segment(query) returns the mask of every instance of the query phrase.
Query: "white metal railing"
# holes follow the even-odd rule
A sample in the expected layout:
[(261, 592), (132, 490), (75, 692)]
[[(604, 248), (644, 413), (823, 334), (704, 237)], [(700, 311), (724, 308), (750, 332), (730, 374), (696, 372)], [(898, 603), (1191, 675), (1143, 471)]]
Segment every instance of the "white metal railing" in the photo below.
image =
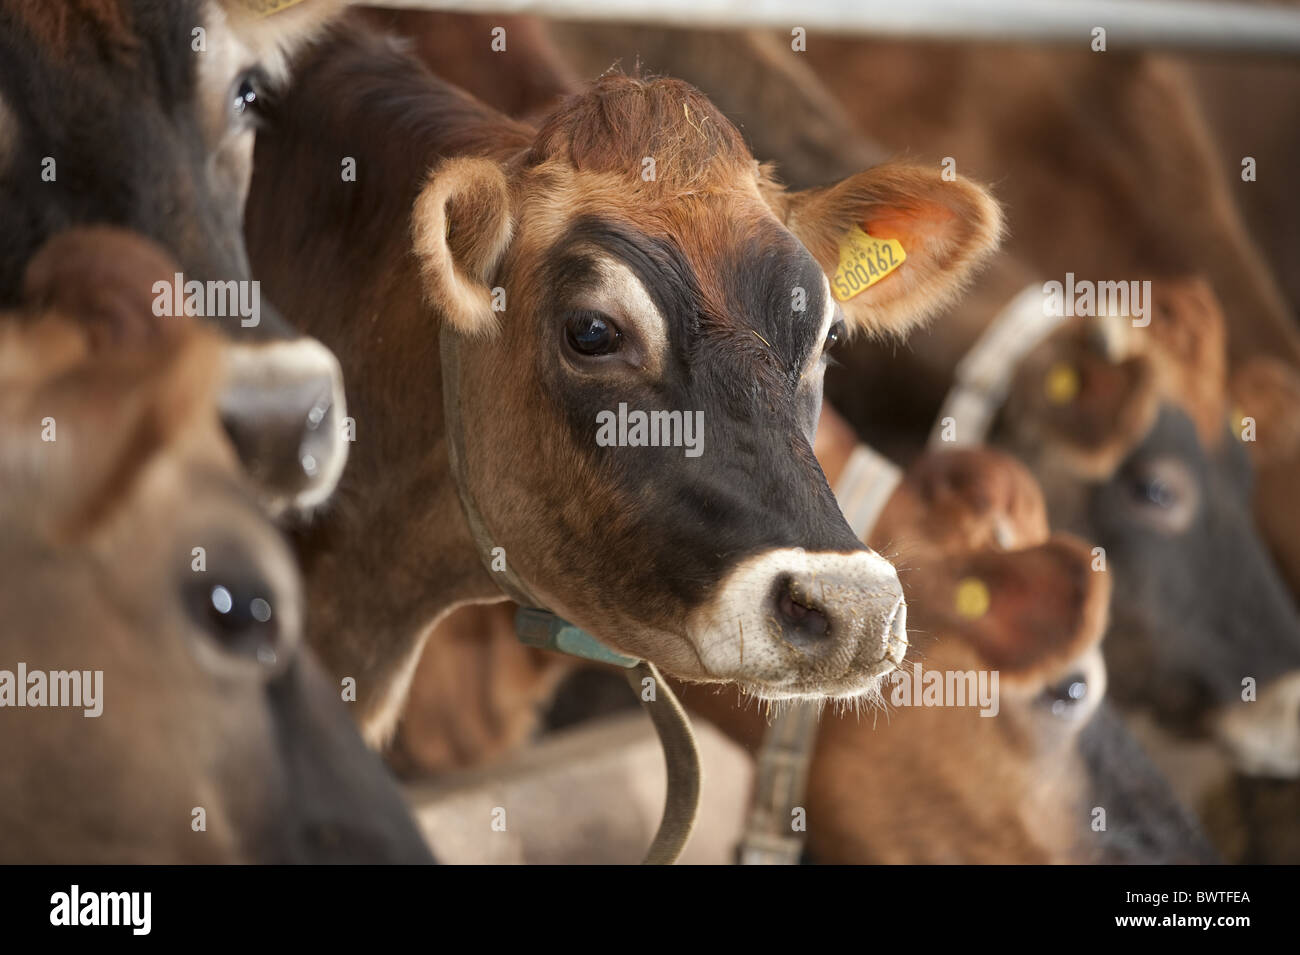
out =
[(681, 27), (806, 29), (811, 31), (973, 40), (1003, 40), (1072, 43), (1088, 49), (1095, 27), (1106, 29), (1106, 50), (1166, 48), (1278, 54), (1300, 53), (1300, 10), (1250, 4), (1193, 0), (368, 0), (370, 5), (478, 13), (529, 14), (569, 20), (642, 22)]

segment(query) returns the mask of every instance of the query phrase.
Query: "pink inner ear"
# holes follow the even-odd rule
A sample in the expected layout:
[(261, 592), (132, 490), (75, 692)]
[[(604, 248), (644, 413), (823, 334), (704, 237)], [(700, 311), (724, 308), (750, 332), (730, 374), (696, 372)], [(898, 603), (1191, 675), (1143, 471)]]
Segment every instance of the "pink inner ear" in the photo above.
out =
[(943, 236), (956, 216), (953, 211), (937, 203), (927, 203), (914, 209), (897, 209), (882, 211), (863, 220), (862, 227), (867, 234), (880, 239), (896, 239), (902, 243), (905, 251), (909, 252), (918, 244), (930, 242)]

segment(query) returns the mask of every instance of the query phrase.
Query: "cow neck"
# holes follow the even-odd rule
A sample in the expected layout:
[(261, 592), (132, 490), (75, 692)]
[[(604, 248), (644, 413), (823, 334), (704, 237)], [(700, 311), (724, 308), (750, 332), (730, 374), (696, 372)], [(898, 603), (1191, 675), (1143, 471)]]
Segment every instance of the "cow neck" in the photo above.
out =
[(463, 423), (460, 411), (459, 357), (461, 348), (460, 335), (445, 322), (440, 331), (440, 357), (442, 374), (443, 404), (447, 451), (452, 479), (479, 558), (501, 591), (522, 608), (516, 619), (516, 632), (522, 641), (534, 646), (546, 647), (598, 662), (615, 664), (628, 668), (635, 667), (640, 661), (612, 650), (593, 636), (550, 611), (506, 561), (502, 567), (494, 566), (492, 555), (495, 545), (473, 495), (468, 478)]
[[(754, 795), (738, 850), (739, 864), (798, 864), (802, 853), (804, 834), (791, 828), (792, 813), (804, 800), (821, 710), (821, 703), (795, 702), (782, 710), (767, 729), (758, 755)], [(829, 475), (839, 505), (856, 536), (865, 542), (903, 476), (900, 468), (864, 444), (855, 446), (839, 475)]]
[(493, 570), (491, 559), (492, 541), (469, 486), (463, 440), (464, 436), (459, 397), (459, 335), (445, 322), (439, 331), (446, 438), (451, 475), (480, 559), (497, 578), (499, 587), (521, 607), (516, 617), (516, 633), (526, 642), (605, 663), (615, 663), (626, 668), (628, 681), (649, 715), (664, 752), (667, 781), (664, 811), (659, 826), (643, 861), (647, 864), (672, 864), (679, 857), (692, 832), (698, 810), (701, 785), (701, 769), (695, 737), (687, 715), (672, 690), (652, 662), (619, 655), (588, 634), (544, 608), (521, 578), (509, 569)]
[[(1031, 284), (1020, 291), (987, 326), (954, 370), (954, 381), (944, 400), (928, 440), (928, 447), (933, 450), (985, 444), (997, 414), (1006, 400), (1014, 375), (1024, 358), (1065, 322), (1065, 316), (1051, 314), (1044, 307), (1042, 285)], [(944, 437), (946, 418), (953, 421), (952, 437)]]
[(521, 607), (543, 608), (543, 604), (535, 597), (522, 579), (511, 570), (508, 561), (502, 569), (493, 569), (491, 555), (494, 545), (469, 487), (464, 449), (463, 424), (460, 413), (459, 368), (460, 336), (444, 322), (440, 330), (440, 358), (442, 373), (443, 405), (447, 450), (452, 479), (479, 558), (503, 592)]

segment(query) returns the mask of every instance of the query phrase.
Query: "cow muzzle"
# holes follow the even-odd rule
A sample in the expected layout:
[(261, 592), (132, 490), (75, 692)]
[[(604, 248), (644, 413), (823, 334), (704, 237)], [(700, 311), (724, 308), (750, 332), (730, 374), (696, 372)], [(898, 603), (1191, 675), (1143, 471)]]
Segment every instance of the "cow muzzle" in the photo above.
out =
[(309, 511), (324, 502), (336, 486), (346, 462), (348, 441), (344, 431), (346, 408), (341, 369), (335, 356), (317, 340), (307, 338), (228, 346), (225, 383), (220, 398), (221, 418), (246, 469), (273, 514)]
[(1247, 775), (1286, 778), (1300, 778), (1300, 671), (1293, 671), (1265, 686), (1257, 700), (1235, 704), (1219, 712), (1213, 720), (1215, 736), (1227, 749), (1238, 770)]
[(902, 588), (892, 565), (870, 550), (845, 553), (782, 548), (743, 561), (725, 577), (715, 598), (694, 614), (687, 631), (704, 667), (714, 679), (740, 683), (746, 690), (764, 699), (847, 698), (874, 694), (884, 676), (900, 664), (907, 650), (906, 609)]

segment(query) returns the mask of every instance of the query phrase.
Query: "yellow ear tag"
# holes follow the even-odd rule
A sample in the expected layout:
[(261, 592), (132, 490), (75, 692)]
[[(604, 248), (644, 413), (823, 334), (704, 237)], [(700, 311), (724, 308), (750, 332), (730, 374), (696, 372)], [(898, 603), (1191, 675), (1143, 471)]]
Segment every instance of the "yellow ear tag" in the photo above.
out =
[(959, 582), (956, 590), (955, 609), (960, 616), (973, 621), (981, 617), (988, 611), (990, 603), (990, 594), (987, 586), (980, 578), (968, 577)]
[(1244, 428), (1244, 422), (1245, 412), (1239, 407), (1234, 406), (1230, 412), (1230, 424), (1233, 432), (1240, 441)]
[(841, 302), (849, 301), (889, 275), (902, 265), (906, 258), (906, 254), (899, 240), (875, 238), (855, 225), (840, 239), (839, 252), (839, 264), (831, 281), (834, 297)]
[(244, 4), (254, 13), (260, 17), (266, 17), (292, 6), (299, 4), (303, 0), (244, 0)]
[(1044, 389), (1047, 400), (1053, 404), (1060, 405), (1069, 403), (1077, 397), (1080, 389), (1080, 382), (1077, 370), (1069, 362), (1061, 361), (1054, 364), (1047, 373), (1044, 384)]

